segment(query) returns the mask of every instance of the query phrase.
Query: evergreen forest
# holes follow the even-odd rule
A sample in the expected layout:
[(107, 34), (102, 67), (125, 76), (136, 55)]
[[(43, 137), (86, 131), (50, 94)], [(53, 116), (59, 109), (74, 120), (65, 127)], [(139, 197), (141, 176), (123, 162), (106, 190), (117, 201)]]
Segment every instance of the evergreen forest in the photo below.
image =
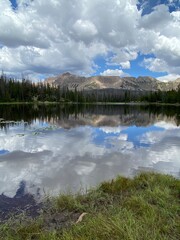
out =
[(146, 92), (123, 90), (119, 89), (115, 89), (83, 90), (79, 91), (75, 88), (74, 90), (69, 90), (68, 87), (52, 86), (49, 84), (39, 83), (35, 83), (30, 81), (26, 79), (23, 79), (20, 81), (14, 79), (6, 76), (2, 74), (0, 77), (0, 102), (54, 102), (78, 102), (82, 103), (101, 102), (147, 102), (170, 103), (180, 103), (180, 85), (177, 91), (173, 90), (169, 91), (158, 91)]

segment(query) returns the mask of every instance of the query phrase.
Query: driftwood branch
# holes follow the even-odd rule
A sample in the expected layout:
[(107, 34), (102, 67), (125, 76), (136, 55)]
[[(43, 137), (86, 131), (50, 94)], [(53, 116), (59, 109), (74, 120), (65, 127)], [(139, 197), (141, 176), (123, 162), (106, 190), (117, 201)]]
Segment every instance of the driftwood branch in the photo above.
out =
[(83, 217), (88, 214), (85, 212), (81, 214), (76, 222), (76, 224), (82, 221)]

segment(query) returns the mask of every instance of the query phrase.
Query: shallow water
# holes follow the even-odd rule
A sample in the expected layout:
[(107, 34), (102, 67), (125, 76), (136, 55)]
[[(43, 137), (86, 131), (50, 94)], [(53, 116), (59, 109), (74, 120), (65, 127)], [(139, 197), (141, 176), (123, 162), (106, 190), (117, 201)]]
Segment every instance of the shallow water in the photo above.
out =
[(119, 106), (67, 106), (53, 105), (49, 106), (27, 105), (9, 105), (5, 106), (1, 105), (0, 108), (0, 192), (10, 197), (17, 195), (21, 189), (19, 186), (24, 186), (23, 193), (31, 193), (38, 197), (46, 194), (55, 195), (63, 191), (70, 191), (74, 192), (94, 186), (105, 180), (112, 179), (118, 175), (127, 176), (133, 176), (139, 172), (144, 170), (149, 171), (156, 171), (173, 175), (179, 178), (180, 166), (180, 108), (178, 107)]

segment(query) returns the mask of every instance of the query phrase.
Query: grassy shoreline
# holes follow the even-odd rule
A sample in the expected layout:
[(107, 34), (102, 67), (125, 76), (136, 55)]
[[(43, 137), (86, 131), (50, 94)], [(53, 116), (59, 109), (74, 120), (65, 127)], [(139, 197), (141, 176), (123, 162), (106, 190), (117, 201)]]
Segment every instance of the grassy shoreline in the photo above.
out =
[(0, 105), (24, 105), (22, 104), (27, 105), (55, 105), (59, 104), (66, 105), (138, 105), (146, 105), (169, 106), (180, 106), (180, 103), (172, 103), (154, 102), (51, 102), (47, 101), (41, 102), (43, 101), (39, 101), (35, 102), (0, 102)]
[(24, 216), (15, 217), (0, 225), (0, 239), (16, 240), (25, 239), (34, 239), (51, 240), (55, 239), (70, 240), (104, 240), (109, 239), (113, 240), (117, 239), (132, 240), (175, 240), (180, 239), (180, 180), (176, 179), (171, 176), (154, 173), (142, 173), (133, 179), (120, 177), (109, 182), (104, 182), (96, 188), (89, 191), (84, 195), (79, 193), (75, 195), (68, 194), (59, 196), (45, 201), (42, 211), (39, 217), (34, 219)]

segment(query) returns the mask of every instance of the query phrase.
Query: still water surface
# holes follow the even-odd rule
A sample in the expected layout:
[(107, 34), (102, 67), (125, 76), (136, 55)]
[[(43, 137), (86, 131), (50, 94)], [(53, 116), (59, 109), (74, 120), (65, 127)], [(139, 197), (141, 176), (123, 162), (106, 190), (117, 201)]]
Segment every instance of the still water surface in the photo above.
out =
[(34, 194), (48, 194), (55, 195), (63, 191), (75, 191), (95, 186), (102, 181), (114, 178), (118, 175), (127, 176), (133, 176), (142, 170), (166, 173), (179, 177), (180, 167), (180, 107), (119, 106), (66, 106), (53, 105), (49, 106), (25, 105), (2, 105), (0, 108), (0, 192), (10, 197), (14, 196), (21, 185), (25, 186), (25, 191)]

